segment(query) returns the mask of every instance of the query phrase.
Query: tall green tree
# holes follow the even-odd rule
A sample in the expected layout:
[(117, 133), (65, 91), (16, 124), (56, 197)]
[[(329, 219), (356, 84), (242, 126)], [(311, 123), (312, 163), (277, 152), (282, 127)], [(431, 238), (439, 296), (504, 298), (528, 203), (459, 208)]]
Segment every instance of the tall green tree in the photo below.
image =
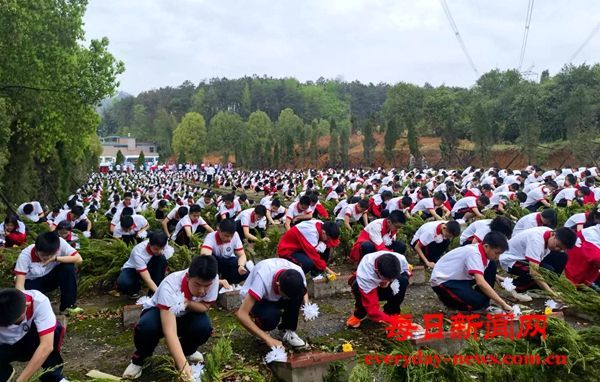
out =
[(256, 111), (251, 113), (247, 122), (247, 128), (248, 134), (246, 142), (246, 152), (249, 167), (262, 168), (269, 166), (273, 155), (273, 147), (271, 147), (273, 130), (273, 123), (267, 114), (262, 111)]
[(489, 121), (488, 112), (482, 101), (475, 103), (472, 113), (471, 138), (475, 145), (475, 151), (482, 164), (488, 163), (490, 156), (490, 149), (493, 143), (493, 136), (491, 130), (491, 125)]
[(241, 152), (243, 144), (242, 139), (242, 131), (245, 128), (241, 117), (235, 113), (223, 111), (219, 111), (210, 121), (209, 126), (209, 145), (222, 155), (222, 162), (227, 163), (231, 154), (238, 154)]
[(385, 160), (389, 163), (393, 163), (394, 156), (393, 155), (393, 151), (396, 145), (397, 141), (399, 137), (399, 132), (397, 123), (395, 118), (391, 118), (387, 123), (384, 138), (384, 156)]
[(252, 110), (252, 105), (251, 94), (250, 89), (248, 83), (245, 83), (241, 99), (241, 106), (240, 113), (242, 117), (248, 117)]
[(329, 124), (330, 128), (330, 141), (328, 153), (329, 159), (329, 166), (334, 167), (338, 165), (339, 161), (339, 132), (335, 120), (331, 119)]
[[(424, 100), (425, 90), (415, 85), (404, 83), (400, 83), (390, 88), (389, 88), (387, 97), (382, 107), (384, 117), (388, 124), (393, 121), (395, 129), (392, 129), (391, 140), (385, 139), (386, 144), (394, 147), (404, 128), (407, 130), (407, 138), (410, 153), (414, 156), (416, 161), (420, 161), (420, 152), (418, 142), (419, 133), (420, 133), (418, 126), (424, 117)], [(395, 141), (392, 139), (396, 137)]]
[(285, 161), (288, 162), (296, 157), (295, 152), (295, 143), (298, 142), (304, 152), (305, 142), (299, 142), (298, 139), (300, 138), (304, 128), (304, 124), (301, 118), (297, 116), (291, 108), (287, 108), (282, 110), (277, 121), (277, 133), (281, 142), (282, 156)]
[(438, 87), (427, 95), (425, 101), (425, 108), (427, 121), (432, 127), (435, 134), (441, 137), (440, 150), (443, 164), (449, 166), (457, 162), (458, 157), (457, 154), (459, 133), (457, 128), (457, 124), (460, 117), (461, 110), (458, 103), (458, 97), (454, 90), (446, 87)]
[(310, 159), (312, 164), (315, 165), (318, 163), (318, 155), (319, 157), (318, 148), (318, 143), (319, 133), (318, 129), (317, 122), (316, 120), (313, 120), (310, 126), (311, 130), (310, 131)]
[(363, 152), (365, 164), (370, 167), (373, 163), (373, 156), (376, 143), (374, 136), (374, 132), (377, 125), (377, 120), (376, 115), (372, 114), (364, 125), (362, 129), (363, 139)]
[(339, 140), (340, 144), (340, 163), (343, 168), (349, 168), (349, 160), (350, 138), (350, 130), (351, 128), (349, 124), (344, 124), (339, 128), (340, 134)]
[(115, 162), (116, 165), (121, 165), (125, 162), (125, 158), (121, 150), (118, 150), (116, 155)]
[(153, 121), (153, 129), (155, 133), (153, 137), (149, 137), (148, 139), (157, 145), (157, 150), (161, 159), (166, 160), (172, 154), (171, 145), (173, 133), (177, 126), (177, 122), (174, 116), (168, 112), (165, 108), (158, 109), (158, 111)]
[(517, 142), (521, 149), (528, 159), (530, 164), (535, 163), (538, 157), (538, 147), (540, 139), (541, 130), (541, 126), (538, 114), (538, 106), (536, 103), (536, 96), (534, 88), (529, 88), (522, 94), (517, 96), (512, 106), (514, 114), (520, 128), (520, 133)]
[(99, 117), (95, 110), (102, 100), (114, 93), (118, 84), (116, 78), (124, 69), (123, 64), (115, 59), (108, 51), (108, 42), (107, 38), (86, 40), (83, 25), (87, 0), (4, 0), (0, 6), (0, 100), (5, 108), (5, 118), (1, 119), (0, 157), (5, 157), (8, 161), (0, 170), (0, 185), (12, 202), (20, 202), (37, 198), (44, 202), (55, 204), (58, 198), (64, 198), (75, 185), (83, 180), (89, 170), (97, 168), (99, 151), (96, 128), (99, 124)]
[(174, 153), (180, 157), (184, 157), (186, 161), (198, 163), (202, 162), (207, 149), (206, 144), (206, 128), (203, 116), (195, 112), (191, 112), (186, 114), (178, 125), (173, 134), (172, 148)]
[(139, 169), (140, 167), (145, 165), (145, 156), (143, 150), (139, 152), (140, 153), (136, 162), (136, 169)]

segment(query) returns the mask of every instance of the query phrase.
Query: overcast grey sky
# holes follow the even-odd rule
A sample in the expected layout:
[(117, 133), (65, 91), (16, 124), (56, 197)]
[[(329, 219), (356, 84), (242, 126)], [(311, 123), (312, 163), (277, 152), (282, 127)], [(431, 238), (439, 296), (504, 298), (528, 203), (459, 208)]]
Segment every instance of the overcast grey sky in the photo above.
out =
[[(422, 84), (471, 86), (478, 77), (469, 64), (456, 40), (439, 0), (145, 0), (90, 0), (85, 20), (87, 38), (109, 37), (110, 51), (126, 65), (126, 72), (120, 76), (121, 90), (135, 94), (141, 91), (164, 86), (177, 86), (187, 79), (195, 83), (214, 77), (236, 78), (254, 74), (278, 77), (294, 77), (302, 81), (339, 77), (349, 81), (396, 83), (400, 81)], [(446, 0), (467, 48), (480, 74), (494, 68), (506, 69), (518, 66), (529, 0)], [(538, 73), (547, 68), (553, 75), (564, 65), (600, 22), (600, 0), (536, 0), (534, 6), (527, 47), (522, 68)], [(572, 63), (594, 63), (600, 61), (600, 33), (597, 33)]]

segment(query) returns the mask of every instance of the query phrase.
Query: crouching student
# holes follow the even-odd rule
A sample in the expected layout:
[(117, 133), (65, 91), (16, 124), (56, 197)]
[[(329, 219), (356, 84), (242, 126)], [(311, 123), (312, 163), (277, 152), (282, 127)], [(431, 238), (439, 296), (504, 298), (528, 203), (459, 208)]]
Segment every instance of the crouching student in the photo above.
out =
[(423, 224), (416, 232), (412, 239), (411, 244), (417, 254), (426, 266), (432, 269), (436, 263), (446, 251), (452, 239), (460, 235), (461, 231), (460, 224), (455, 221), (436, 221)]
[(345, 207), (340, 209), (340, 210), (336, 217), (336, 221), (339, 226), (344, 226), (346, 229), (351, 230), (353, 224), (361, 224), (365, 228), (368, 224), (368, 209), (369, 207), (368, 200), (364, 199), (360, 199), (357, 203), (349, 204)]
[(508, 247), (508, 240), (501, 232), (491, 231), (485, 235), (481, 243), (462, 246), (448, 252), (436, 263), (431, 274), (430, 283), (434, 291), (442, 302), (447, 307), (461, 311), (473, 311), (487, 308), (491, 300), (495, 301), (503, 310), (508, 311), (513, 310), (493, 289), (496, 276), (496, 261), (499, 257)]
[(135, 246), (132, 250), (128, 259), (124, 264), (118, 277), (116, 282), (117, 290), (135, 299), (139, 297), (139, 292), (142, 286), (142, 281), (149, 290), (150, 295), (156, 292), (158, 286), (165, 277), (167, 268), (167, 260), (174, 255), (174, 249), (168, 245), (168, 237), (161, 231), (155, 231), (150, 233), (148, 240), (143, 241)]
[(172, 273), (163, 280), (148, 304), (144, 309), (139, 320), (134, 329), (134, 343), (136, 350), (133, 355), (130, 364), (126, 369), (123, 375), (124, 379), (136, 379), (141, 376), (144, 361), (152, 355), (160, 339), (164, 337), (168, 350), (174, 361), (176, 367), (183, 375), (184, 379), (193, 380), (190, 364), (203, 361), (203, 355), (196, 349), (201, 345), (207, 342), (212, 332), (212, 327), (207, 312), (218, 297), (219, 280), (217, 274), (217, 262), (215, 258), (210, 256), (198, 256), (193, 258), (189, 268), (185, 270)]
[(79, 238), (76, 234), (72, 232), (72, 228), (70, 223), (66, 221), (58, 222), (56, 231), (60, 237), (66, 241), (69, 245), (76, 249), (80, 249)]
[(4, 241), (4, 246), (8, 248), (15, 246), (20, 246), (26, 243), (26, 228), (24, 223), (19, 220), (17, 216), (13, 214), (8, 214), (0, 226), (0, 241)]
[(490, 202), (489, 198), (483, 194), (478, 197), (472, 196), (467, 196), (462, 198), (455, 203), (451, 211), (452, 215), (454, 219), (462, 219), (468, 221), (474, 218), (481, 218), (484, 216), (481, 212)]
[(41, 382), (67, 382), (62, 373), (63, 360), (60, 354), (60, 350), (65, 330), (55, 317), (50, 302), (46, 296), (37, 290), (24, 290), (12, 289), (0, 289), (0, 381), (10, 381), (16, 372), (11, 365), (12, 362), (28, 362), (17, 377), (16, 382), (28, 381), (41, 370), (49, 370), (38, 377)]
[[(355, 301), (355, 308), (353, 313), (347, 320), (347, 327), (358, 328), (363, 320), (368, 317), (373, 321), (379, 323), (393, 323), (392, 315), (400, 315), (400, 306), (404, 299), (409, 280), (409, 265), (404, 255), (398, 253), (386, 251), (377, 251), (366, 255), (361, 259), (355, 276), (350, 278), (349, 282)], [(398, 280), (398, 289), (394, 290), (391, 285)], [(380, 301), (386, 301), (382, 311), (380, 307)]]
[(189, 213), (185, 216), (181, 218), (177, 224), (175, 229), (171, 237), (171, 239), (180, 245), (185, 245), (189, 247), (191, 244), (191, 239), (195, 233), (213, 232), (213, 230), (201, 216), (201, 207), (195, 203), (189, 209)]
[(247, 260), (241, 239), (236, 231), (235, 222), (231, 219), (225, 219), (220, 222), (217, 231), (208, 234), (201, 245), (200, 250), (200, 255), (213, 256), (217, 259), (218, 263), (219, 278), (226, 281), (230, 284), (238, 284), (245, 280), (248, 276), (248, 271), (246, 267)]
[(241, 239), (253, 242), (260, 240), (256, 235), (264, 237), (267, 222), (266, 217), (267, 211), (266, 207), (262, 205), (259, 205), (254, 208), (244, 210), (235, 218), (236, 226), (236, 230)]
[(305, 277), (302, 268), (285, 259), (274, 258), (260, 261), (253, 269), (240, 292), (242, 303), (236, 314), (237, 319), (246, 330), (263, 341), (268, 346), (282, 346), (282, 342), (270, 336), (268, 332), (279, 328), (283, 342), (293, 347), (304, 347), (306, 343), (296, 332), (301, 305), (309, 303)]
[(46, 294), (60, 288), (60, 314), (81, 312), (81, 309), (76, 307), (77, 287), (77, 282), (75, 265), (83, 263), (81, 255), (63, 239), (54, 232), (45, 232), (38, 236), (35, 243), (23, 249), (17, 260), (14, 271), (16, 276), (15, 287), (20, 290), (29, 290), (34, 289)]
[(124, 244), (134, 244), (146, 238), (149, 225), (145, 217), (141, 215), (124, 215), (122, 214), (120, 218), (120, 223), (114, 227), (113, 234), (114, 238), (123, 240)]
[(359, 235), (351, 250), (350, 259), (357, 264), (364, 255), (377, 251), (386, 250), (403, 254), (406, 250), (406, 245), (402, 242), (396, 239), (396, 233), (406, 221), (405, 215), (400, 210), (394, 210), (385, 218), (375, 220), (367, 225)]
[(524, 302), (531, 301), (532, 297), (524, 292), (533, 289), (543, 289), (551, 295), (557, 296), (546, 282), (540, 278), (538, 267), (542, 267), (559, 275), (563, 272), (567, 262), (567, 256), (565, 250), (573, 248), (576, 243), (577, 236), (571, 229), (564, 227), (560, 228), (555, 231), (548, 227), (534, 227), (521, 232), (513, 236), (509, 241), (509, 249), (500, 256), (500, 264), (504, 270), (517, 277), (513, 282), (517, 289), (511, 292), (513, 299)]
[(509, 239), (511, 238), (513, 227), (512, 221), (506, 217), (502, 216), (498, 216), (493, 219), (485, 219), (476, 221), (472, 223), (464, 230), (460, 236), (460, 245), (466, 245), (480, 243), (482, 242), (484, 237), (491, 231), (496, 231), (501, 233)]
[(338, 226), (335, 222), (324, 222), (314, 219), (299, 223), (283, 234), (277, 248), (277, 253), (279, 257), (287, 259), (301, 266), (304, 272), (316, 276), (321, 273), (336, 274), (328, 266), (331, 250), (339, 245), (340, 230)]
[(577, 233), (578, 240), (575, 246), (567, 252), (568, 256), (568, 260), (565, 269), (565, 276), (575, 285), (584, 285), (591, 286), (598, 285), (600, 266), (600, 225), (594, 225), (583, 229)]

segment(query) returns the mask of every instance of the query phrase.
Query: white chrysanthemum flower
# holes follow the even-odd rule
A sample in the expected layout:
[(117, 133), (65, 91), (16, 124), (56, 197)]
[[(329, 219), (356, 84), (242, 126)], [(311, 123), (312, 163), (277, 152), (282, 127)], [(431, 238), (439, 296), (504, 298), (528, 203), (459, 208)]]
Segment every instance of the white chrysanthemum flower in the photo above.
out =
[(319, 308), (317, 304), (312, 303), (308, 303), (308, 304), (303, 305), (301, 309), (302, 309), (305, 321), (311, 321), (315, 319), (319, 316)]
[(282, 346), (272, 346), (270, 351), (265, 357), (265, 361), (266, 363), (277, 362), (287, 362), (287, 354), (284, 347)]

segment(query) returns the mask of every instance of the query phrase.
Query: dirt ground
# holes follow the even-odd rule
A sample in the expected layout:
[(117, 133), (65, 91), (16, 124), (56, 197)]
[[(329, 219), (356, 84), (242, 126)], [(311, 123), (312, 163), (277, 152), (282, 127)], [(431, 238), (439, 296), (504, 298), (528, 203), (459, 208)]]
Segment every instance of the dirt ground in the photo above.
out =
[[(119, 377), (127, 365), (134, 349), (132, 339), (132, 330), (121, 326), (121, 306), (133, 303), (124, 297), (116, 297), (103, 293), (90, 296), (85, 296), (80, 299), (80, 306), (86, 311), (81, 315), (68, 318), (68, 327), (63, 346), (63, 357), (66, 361), (65, 374), (70, 380), (87, 380), (85, 375), (89, 370), (96, 369)], [(321, 315), (316, 321), (306, 322), (300, 320), (298, 332), (310, 345), (309, 350), (340, 351), (342, 343), (350, 342), (359, 355), (364, 355), (370, 352), (384, 352), (392, 349), (393, 343), (385, 338), (385, 331), (381, 326), (365, 321), (360, 329), (346, 329), (345, 322), (353, 308), (353, 298), (349, 292), (330, 298), (314, 300), (320, 307)], [(214, 336), (198, 350), (204, 353), (209, 351), (219, 336), (231, 335), (236, 362), (255, 367), (270, 381), (271, 375), (262, 358), (268, 351), (267, 347), (250, 335), (238, 325), (232, 313), (215, 306), (209, 313), (214, 329)], [(402, 309), (403, 313), (413, 315), (415, 322), (423, 324), (422, 317), (424, 313), (444, 312), (446, 319), (453, 313), (441, 308), (441, 305), (429, 285), (409, 285)], [(535, 300), (529, 306), (539, 312), (543, 307), (544, 300)], [(589, 323), (568, 319), (574, 327), (585, 327)], [(161, 342), (155, 354), (167, 354), (165, 345)], [(147, 371), (141, 381), (153, 381), (152, 371)]]

